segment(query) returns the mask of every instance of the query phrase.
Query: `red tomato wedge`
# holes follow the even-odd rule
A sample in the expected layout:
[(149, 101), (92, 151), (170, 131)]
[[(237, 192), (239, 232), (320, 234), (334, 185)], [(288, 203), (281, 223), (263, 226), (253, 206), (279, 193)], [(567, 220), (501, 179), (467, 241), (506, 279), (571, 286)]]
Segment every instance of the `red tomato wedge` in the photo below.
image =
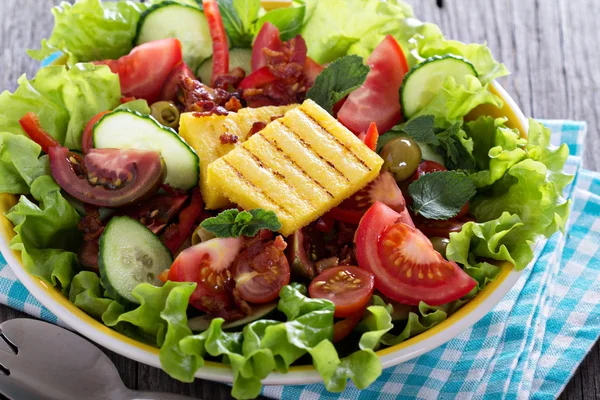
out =
[(375, 286), (379, 291), (393, 300), (410, 305), (418, 305), (422, 300), (430, 305), (441, 305), (458, 299), (470, 292), (477, 283), (461, 269), (455, 262), (447, 261), (437, 252), (424, 234), (403, 222), (400, 215), (381, 203), (376, 203), (365, 215), (361, 221), (355, 235), (356, 255), (359, 266), (373, 273), (375, 277)]
[(256, 70), (243, 79), (238, 87), (238, 88), (243, 90), (253, 88), (257, 88), (277, 80), (277, 78), (270, 70), (268, 66), (264, 66), (257, 70)]
[(207, 18), (212, 41), (213, 53), (213, 65), (211, 81), (211, 86), (213, 86), (216, 78), (229, 72), (229, 50), (227, 37), (218, 5), (216, 0), (202, 0), (204, 11)]
[(48, 133), (44, 130), (36, 114), (32, 112), (29, 112), (19, 120), (21, 126), (30, 139), (40, 145), (44, 153), (48, 153), (50, 148), (60, 146), (60, 144)]
[(82, 202), (100, 207), (118, 207), (131, 204), (148, 198), (154, 194), (163, 182), (166, 172), (163, 162), (158, 152), (132, 149), (93, 149), (83, 158), (78, 154), (70, 152), (66, 147), (56, 146), (49, 149), (49, 154), (50, 169), (53, 177), (63, 190)]
[(243, 246), (243, 240), (239, 238), (221, 238), (207, 241), (189, 248), (181, 252), (175, 260), (168, 273), (168, 280), (179, 282), (196, 282), (197, 286), (190, 298), (190, 304), (196, 308), (208, 313), (213, 316), (230, 320), (243, 317), (243, 313), (237, 308), (231, 290), (234, 284), (231, 272), (231, 267)]
[(337, 114), (338, 120), (356, 134), (367, 131), (371, 122), (375, 122), (380, 132), (385, 133), (400, 121), (401, 117), (399, 90), (404, 77), (409, 69), (405, 56), (401, 48), (392, 36), (388, 35), (375, 49), (366, 62), (371, 68), (364, 84), (349, 95), (347, 100)]
[(288, 262), (284, 252), (287, 245), (281, 236), (277, 236), (275, 240), (267, 242), (259, 240), (254, 242), (250, 247), (240, 254), (233, 267), (233, 274), (237, 289), (240, 297), (248, 302), (261, 304), (270, 302), (278, 298), (280, 290), (290, 282), (290, 270)]
[(196, 80), (195, 74), (193, 72), (187, 65), (184, 61), (182, 61), (174, 67), (166, 79), (161, 89), (159, 97), (160, 100), (173, 101), (177, 100), (179, 85), (184, 78), (188, 77), (194, 80)]
[(134, 48), (130, 53), (116, 60), (97, 61), (96, 64), (104, 64), (109, 66), (113, 73), (118, 73), (121, 86), (121, 92), (123, 96), (132, 96), (139, 99), (146, 99), (150, 104), (158, 100), (163, 84), (175, 66), (182, 61), (182, 49), (179, 40), (174, 38), (168, 38), (142, 44)]
[(104, 111), (99, 113), (90, 120), (86, 125), (83, 132), (82, 139), (82, 150), (84, 154), (88, 154), (93, 147), (93, 128), (98, 121), (105, 115), (112, 111)]
[(306, 78), (306, 83), (307, 87), (312, 87), (317, 77), (325, 68), (319, 64), (311, 58), (307, 56), (305, 63), (304, 69), (304, 73)]
[(404, 197), (393, 176), (389, 171), (382, 171), (379, 176), (349, 198), (343, 201), (338, 207), (334, 207), (328, 214), (335, 219), (344, 222), (357, 225), (367, 210), (375, 203), (379, 201), (385, 204), (398, 212), (402, 212), (406, 209)]
[(320, 298), (329, 300), (333, 302), (335, 306), (335, 311), (334, 316), (338, 318), (345, 318), (355, 314), (365, 308), (370, 299), (374, 289), (374, 276), (367, 270), (352, 266), (341, 266), (327, 269), (313, 279), (309, 287), (309, 293), (312, 298)]
[(267, 65), (267, 60), (263, 49), (268, 49), (277, 51), (282, 48), (283, 44), (280, 38), (280, 32), (277, 27), (269, 22), (265, 22), (254, 41), (252, 53), (252, 71), (256, 71)]

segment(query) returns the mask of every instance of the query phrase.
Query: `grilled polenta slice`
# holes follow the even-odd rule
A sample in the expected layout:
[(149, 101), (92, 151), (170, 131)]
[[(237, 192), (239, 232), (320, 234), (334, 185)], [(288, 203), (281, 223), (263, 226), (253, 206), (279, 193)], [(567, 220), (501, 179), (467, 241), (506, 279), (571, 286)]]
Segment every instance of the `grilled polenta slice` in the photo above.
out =
[[(200, 159), (200, 187), (206, 207), (210, 209), (224, 208), (230, 205), (227, 199), (207, 184), (207, 170), (209, 164), (228, 153), (241, 143), (245, 141), (254, 124), (258, 123), (269, 124), (273, 118), (282, 116), (287, 111), (298, 105), (276, 107), (274, 106), (255, 108), (245, 108), (236, 113), (232, 113), (226, 116), (213, 115), (209, 116), (196, 116), (192, 113), (185, 113), (181, 115), (179, 133), (196, 151)], [(230, 141), (235, 141), (235, 143), (227, 143), (229, 137)], [(225, 134), (223, 142), (220, 138)]]
[(208, 166), (208, 185), (215, 188), (232, 201), (245, 209), (261, 208), (275, 212), (282, 224), (281, 234), (288, 235), (311, 222), (363, 187), (377, 176), (383, 163), (382, 159), (328, 113), (311, 100), (306, 100), (301, 106), (287, 112), (283, 118), (274, 121), (261, 131), (255, 134), (240, 146)]

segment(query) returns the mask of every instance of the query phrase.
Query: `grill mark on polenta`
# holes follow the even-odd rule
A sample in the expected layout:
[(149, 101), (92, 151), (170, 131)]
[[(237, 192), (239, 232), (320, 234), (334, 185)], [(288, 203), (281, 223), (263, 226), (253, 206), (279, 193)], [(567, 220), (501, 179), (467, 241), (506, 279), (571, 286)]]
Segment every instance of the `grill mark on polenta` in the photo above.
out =
[(312, 203), (310, 198), (300, 193), (299, 192), (296, 187), (291, 185), (285, 180), (285, 176), (277, 171), (273, 170), (271, 167), (265, 165), (263, 161), (243, 146), (241, 146), (241, 149), (250, 156), (257, 165), (262, 169), (267, 171), (277, 178), (282, 182), (294, 193), (301, 199), (304, 200), (314, 211), (314, 206)]
[(334, 135), (332, 134), (326, 129), (314, 118), (303, 110), (298, 108), (298, 111), (302, 113), (308, 117), (321, 131), (327, 133), (337, 144), (345, 149), (349, 153), (363, 166), (369, 171), (372, 170), (366, 162), (360, 158), (347, 146), (342, 142)]
[(330, 161), (326, 159), (321, 155), (309, 144), (301, 137), (291, 128), (285, 124), (284, 120), (281, 121), (281, 126), (294, 136), (302, 145), (304, 147), (311, 152), (320, 159), (332, 169), (341, 177), (349, 183), (351, 183), (350, 179), (344, 175), (344, 173), (336, 168)]
[(277, 144), (273, 139), (273, 141), (266, 137), (260, 132), (256, 134), (261, 137), (270, 145), (275, 148), (277, 152), (281, 154), (289, 163), (295, 167), (306, 177), (327, 194), (330, 198), (334, 199), (336, 197), (332, 193), (327, 190), (322, 184), (309, 174), (298, 164), (285, 153)]
[(281, 211), (282, 211), (290, 217), (292, 217), (293, 214), (283, 206), (281, 205), (271, 197), (261, 188), (257, 186), (247, 179), (244, 174), (231, 164), (229, 162), (227, 159), (223, 158), (223, 162), (242, 180), (247, 184), (259, 192), (273, 204)]

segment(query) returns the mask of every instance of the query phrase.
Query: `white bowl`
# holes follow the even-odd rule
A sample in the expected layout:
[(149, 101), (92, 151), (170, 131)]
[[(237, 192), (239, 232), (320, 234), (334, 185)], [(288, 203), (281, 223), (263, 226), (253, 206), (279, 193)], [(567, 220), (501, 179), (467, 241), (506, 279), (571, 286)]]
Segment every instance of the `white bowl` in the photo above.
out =
[[(58, 290), (49, 286), (39, 279), (26, 272), (22, 266), (20, 253), (10, 249), (8, 243), (14, 235), (12, 224), (4, 217), (4, 213), (18, 200), (14, 195), (0, 195), (0, 249), (8, 264), (31, 294), (42, 304), (74, 330), (97, 343), (119, 354), (142, 363), (160, 368), (159, 350), (131, 339), (107, 327), (86, 314), (75, 306)], [(502, 265), (502, 273), (472, 300), (445, 321), (425, 332), (398, 345), (378, 351), (383, 367), (387, 368), (409, 360), (444, 344), (470, 327), (486, 315), (514, 285), (520, 275), (509, 263)], [(488, 106), (482, 106), (474, 113), (489, 115), (496, 117), (504, 116), (509, 119), (508, 125), (519, 129), (525, 137), (527, 122), (523, 114), (514, 101), (499, 84), (494, 84), (492, 88), (506, 102), (501, 110)], [(283, 384), (287, 385), (316, 383), (323, 381), (313, 366), (293, 366), (287, 374), (272, 372), (262, 383), (268, 385)], [(233, 376), (230, 367), (216, 362), (206, 362), (204, 366), (197, 371), (196, 377), (221, 382), (233, 382)]]

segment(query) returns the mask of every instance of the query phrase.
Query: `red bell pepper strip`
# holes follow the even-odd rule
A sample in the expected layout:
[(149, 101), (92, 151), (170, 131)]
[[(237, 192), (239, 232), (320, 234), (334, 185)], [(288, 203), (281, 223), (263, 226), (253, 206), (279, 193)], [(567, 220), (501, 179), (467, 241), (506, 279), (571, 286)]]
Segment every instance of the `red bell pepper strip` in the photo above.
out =
[(268, 66), (265, 66), (253, 72), (242, 80), (238, 88), (244, 90), (252, 88), (258, 88), (274, 81), (277, 79), (275, 75), (274, 76)]
[(213, 67), (211, 81), (211, 85), (214, 85), (215, 80), (218, 76), (226, 74), (229, 72), (229, 53), (227, 37), (218, 5), (216, 0), (203, 0), (204, 13), (206, 15), (212, 40), (213, 52)]
[(107, 111), (103, 111), (99, 113), (89, 120), (84, 129), (82, 137), (82, 150), (84, 154), (88, 154), (93, 147), (93, 128), (96, 123), (105, 115), (112, 111), (108, 110)]
[(379, 135), (376, 123), (372, 122), (369, 127), (363, 140), (363, 141), (371, 150), (376, 151)]
[(162, 236), (163, 242), (170, 251), (174, 254), (178, 251), (188, 237), (191, 235), (196, 222), (201, 216), (204, 206), (203, 200), (199, 188), (195, 188), (192, 193), (191, 204), (180, 212), (178, 224), (169, 226)]
[(29, 112), (19, 120), (20, 125), (29, 137), (32, 140), (41, 146), (43, 153), (48, 153), (49, 148), (60, 146), (59, 142), (47, 132), (42, 127), (38, 117), (34, 112)]

